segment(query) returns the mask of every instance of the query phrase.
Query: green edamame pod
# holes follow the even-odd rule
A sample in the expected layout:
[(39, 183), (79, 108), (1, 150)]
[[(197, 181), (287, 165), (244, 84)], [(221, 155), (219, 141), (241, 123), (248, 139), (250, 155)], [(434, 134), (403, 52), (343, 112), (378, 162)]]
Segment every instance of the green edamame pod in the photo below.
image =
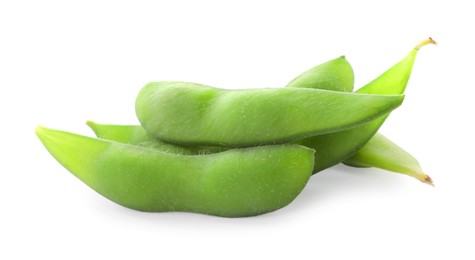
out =
[(357, 126), (386, 114), (400, 105), (403, 100), (404, 95), (370, 95), (311, 89), (288, 88), (270, 89), (224, 90), (203, 85), (184, 82), (154, 82), (146, 85), (140, 92), (136, 101), (136, 113), (142, 125), (150, 135), (168, 142), (181, 144), (198, 145), (249, 146), (267, 144), (283, 143), (307, 137), (341, 130)]
[(287, 84), (287, 87), (309, 88), (316, 89), (322, 89), (334, 91), (350, 92), (353, 91), (354, 83), (354, 73), (352, 68), (344, 56), (341, 56), (318, 65), (306, 71)]
[(226, 217), (236, 217), (251, 216), (270, 212), (286, 206), (299, 194), (306, 184), (312, 172), (314, 150), (298, 145), (274, 145), (230, 150), (216, 154), (190, 156), (173, 154), (142, 147), (88, 137), (61, 131), (38, 127), (36, 133), (44, 145), (54, 158), (83, 182), (103, 196), (123, 206), (133, 209), (152, 212), (179, 211), (193, 212)]
[[(354, 128), (324, 135), (315, 136), (306, 138), (299, 141), (296, 143), (312, 148), (316, 148), (326, 152), (317, 154), (315, 161), (315, 173), (330, 167), (344, 161), (365, 145), (378, 130), (388, 116), (386, 115), (368, 123), (358, 126)], [(432, 43), (435, 43), (431, 38), (419, 44), (402, 60), (382, 74), (378, 78), (356, 91), (357, 93), (376, 94), (402, 94), (406, 88), (417, 53), (421, 46)]]
[(185, 146), (177, 145), (165, 142), (159, 139), (154, 138), (147, 134), (141, 125), (123, 125), (101, 124), (88, 120), (87, 124), (94, 132), (97, 137), (102, 139), (151, 148), (166, 152), (188, 155), (194, 155), (216, 153), (231, 149), (230, 148), (221, 146)]
[(431, 178), (423, 172), (417, 160), (409, 153), (379, 133), (376, 133), (369, 142), (364, 145), (359, 151), (343, 162), (344, 164), (356, 167), (374, 167), (408, 175), (417, 179), (424, 183), (434, 186)]
[[(229, 148), (221, 146), (194, 146), (174, 145), (148, 135), (141, 125), (123, 125), (101, 124), (88, 120), (87, 125), (93, 130), (97, 137), (109, 140), (136, 145), (143, 145), (164, 151), (175, 152), (181, 154), (191, 154), (212, 153), (229, 149)], [(353, 69), (344, 56), (339, 57), (318, 65), (310, 69), (294, 79), (289, 85), (295, 84), (301, 87), (306, 86), (310, 88), (323, 89), (338, 91), (352, 92), (354, 84), (354, 76)]]

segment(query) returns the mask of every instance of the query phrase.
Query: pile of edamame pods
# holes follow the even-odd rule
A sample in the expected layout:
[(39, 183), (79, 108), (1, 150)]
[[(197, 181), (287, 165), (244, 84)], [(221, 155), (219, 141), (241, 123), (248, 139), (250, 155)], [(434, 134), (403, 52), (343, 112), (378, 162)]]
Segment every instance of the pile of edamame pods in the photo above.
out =
[(422, 172), (420, 165), (413, 156), (377, 132), (391, 112), (403, 102), (405, 89), (418, 51), (422, 46), (436, 43), (430, 38), (421, 42), (404, 58), (368, 84), (353, 92), (354, 80), (353, 70), (344, 56), (326, 62), (310, 69), (293, 80), (285, 88), (269, 88), (238, 90), (228, 90), (187, 82), (152, 82), (143, 87), (137, 97), (135, 110), (141, 125), (117, 125), (86, 122), (98, 138), (93, 138), (38, 126), (36, 133), (46, 148), (56, 160), (83, 182), (103, 196), (125, 207), (150, 212), (185, 211), (227, 217), (253, 216), (277, 210), (291, 203), (304, 188), (311, 175), (340, 163), (358, 167), (375, 167), (408, 175), (432, 186), (431, 178)]

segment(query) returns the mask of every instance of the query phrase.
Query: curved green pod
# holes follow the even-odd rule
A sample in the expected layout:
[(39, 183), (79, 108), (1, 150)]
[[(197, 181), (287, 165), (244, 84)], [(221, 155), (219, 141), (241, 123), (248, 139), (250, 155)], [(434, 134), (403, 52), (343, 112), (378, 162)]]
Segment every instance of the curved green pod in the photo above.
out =
[[(93, 130), (97, 137), (109, 140), (136, 145), (141, 145), (150, 147), (164, 151), (182, 154), (201, 154), (212, 153), (222, 151), (229, 149), (228, 147), (220, 146), (197, 146), (175, 145), (153, 137), (149, 135), (141, 125), (130, 125), (102, 124), (91, 121), (87, 121), (87, 125)], [(289, 85), (295, 84), (302, 87), (306, 86), (312, 88), (351, 92), (354, 85), (354, 74), (351, 66), (344, 56), (327, 61), (312, 68), (306, 71), (294, 79)]]
[(366, 144), (351, 157), (344, 161), (344, 164), (356, 167), (374, 167), (408, 175), (430, 185), (433, 185), (432, 179), (422, 171), (422, 169), (416, 158), (402, 148), (391, 141), (381, 134), (377, 133)]
[(315, 135), (338, 131), (357, 126), (386, 114), (400, 105), (403, 101), (404, 95), (370, 95), (310, 89), (288, 88), (268, 89), (226, 90), (198, 84), (183, 82), (153, 82), (143, 87), (136, 100), (136, 113), (141, 124), (150, 135), (169, 142), (181, 144), (198, 145), (249, 146), (267, 144), (283, 143)]
[(306, 71), (287, 84), (287, 87), (309, 88), (316, 89), (321, 89), (334, 91), (349, 92), (353, 91), (354, 83), (354, 73), (351, 66), (344, 56), (340, 56), (340, 57), (327, 61), (312, 68)]
[(167, 153), (147, 148), (88, 137), (38, 126), (36, 133), (51, 155), (60, 163), (83, 182), (103, 196), (120, 205), (137, 210), (151, 212), (180, 211), (193, 212), (226, 217), (240, 217), (256, 215), (274, 211), (287, 205), (301, 192), (310, 177), (313, 167), (314, 150), (299, 145), (274, 145), (230, 150), (216, 154), (190, 156)]
[[(378, 130), (389, 114), (369, 122), (353, 128), (337, 132), (305, 138), (295, 143), (326, 152), (318, 153), (315, 159), (315, 173), (337, 164), (347, 159), (365, 145)], [(419, 44), (403, 59), (382, 74), (374, 80), (356, 91), (358, 93), (385, 95), (386, 94), (403, 94), (410, 77), (415, 59), (418, 51), (422, 46), (431, 43), (435, 43), (431, 38)], [(299, 87), (294, 84), (293, 87)]]

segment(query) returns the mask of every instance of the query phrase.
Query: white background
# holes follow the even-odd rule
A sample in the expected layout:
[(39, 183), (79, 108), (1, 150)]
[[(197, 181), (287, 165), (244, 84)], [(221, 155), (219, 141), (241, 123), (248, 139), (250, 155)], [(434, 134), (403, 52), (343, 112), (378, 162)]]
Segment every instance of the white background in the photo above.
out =
[[(473, 122), (474, 102), (474, 58), (473, 10), (466, 1), (308, 1), (241, 1), (233, 3), (222, 1), (0, 1), (0, 65), (1, 161), (0, 200), (2, 211), (0, 217), (1, 259), (162, 259), (185, 258), (232, 259), (274, 258), (307, 259), (474, 259), (474, 209), (475, 187)], [(140, 88), (149, 81), (170, 80), (191, 81), (224, 88), (280, 87), (308, 68), (344, 54), (354, 67), (358, 88), (405, 56), (416, 43), (430, 35), (437, 40), (440, 45), (424, 47), (419, 53), (404, 103), (387, 121), (381, 131), (418, 158), (424, 169), (435, 180), (435, 189), (409, 177), (374, 169), (357, 169), (339, 166), (313, 176), (301, 195), (290, 205), (276, 212), (252, 218), (230, 219), (187, 213), (142, 213), (123, 208), (99, 196), (59, 165), (47, 152), (33, 133), (37, 124), (92, 136), (84, 122), (89, 119), (104, 123), (137, 124), (134, 112), (134, 99)]]

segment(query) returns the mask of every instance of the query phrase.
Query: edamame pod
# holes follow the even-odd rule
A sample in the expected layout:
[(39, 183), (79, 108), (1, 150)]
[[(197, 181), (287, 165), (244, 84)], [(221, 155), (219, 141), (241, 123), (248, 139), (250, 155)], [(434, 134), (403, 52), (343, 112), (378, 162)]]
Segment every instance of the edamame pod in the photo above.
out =
[(306, 184), (312, 172), (314, 150), (298, 145), (274, 145), (230, 150), (216, 154), (188, 156), (173, 154), (142, 147), (88, 137), (38, 126), (36, 133), (44, 145), (53, 157), (83, 182), (103, 196), (118, 204), (133, 209), (150, 212), (179, 211), (193, 212), (226, 217), (239, 217), (256, 215), (274, 211), (287, 205), (299, 194)]
[[(228, 147), (218, 146), (196, 146), (174, 145), (148, 135), (141, 125), (124, 125), (102, 124), (91, 121), (87, 121), (87, 125), (93, 130), (97, 137), (109, 140), (136, 145), (143, 145), (164, 151), (175, 152), (181, 154), (193, 154), (212, 153), (229, 149)], [(353, 69), (344, 56), (327, 61), (308, 70), (297, 77), (289, 85), (293, 84), (302, 87), (306, 86), (310, 88), (323, 89), (338, 91), (349, 92), (353, 91), (354, 81), (354, 76)]]
[(344, 56), (341, 56), (318, 65), (306, 71), (287, 84), (287, 87), (309, 88), (316, 89), (322, 89), (334, 91), (349, 92), (353, 91), (354, 83), (354, 73), (352, 68)]
[[(306, 138), (299, 141), (297, 143), (314, 149), (317, 148), (324, 152), (318, 154), (315, 159), (315, 173), (330, 167), (344, 161), (365, 145), (378, 130), (389, 114), (365, 124), (346, 130), (328, 134), (315, 136)], [(402, 60), (389, 69), (374, 80), (360, 89), (356, 91), (357, 93), (376, 94), (402, 94), (406, 88), (418, 50), (426, 44), (435, 43), (430, 37), (429, 39), (421, 42)]]
[(284, 143), (310, 136), (343, 130), (357, 126), (386, 114), (400, 105), (403, 100), (404, 95), (370, 95), (311, 89), (288, 88), (270, 89), (224, 90), (203, 85), (184, 82), (153, 82), (143, 87), (136, 100), (136, 113), (141, 124), (149, 134), (157, 138), (173, 143), (193, 145), (251, 146), (266, 144)]
[(428, 175), (424, 174), (417, 160), (409, 153), (379, 133), (376, 133), (369, 142), (364, 145), (359, 151), (343, 162), (344, 164), (356, 167), (374, 167), (408, 175), (417, 179), (422, 182), (433, 186), (432, 180)]

